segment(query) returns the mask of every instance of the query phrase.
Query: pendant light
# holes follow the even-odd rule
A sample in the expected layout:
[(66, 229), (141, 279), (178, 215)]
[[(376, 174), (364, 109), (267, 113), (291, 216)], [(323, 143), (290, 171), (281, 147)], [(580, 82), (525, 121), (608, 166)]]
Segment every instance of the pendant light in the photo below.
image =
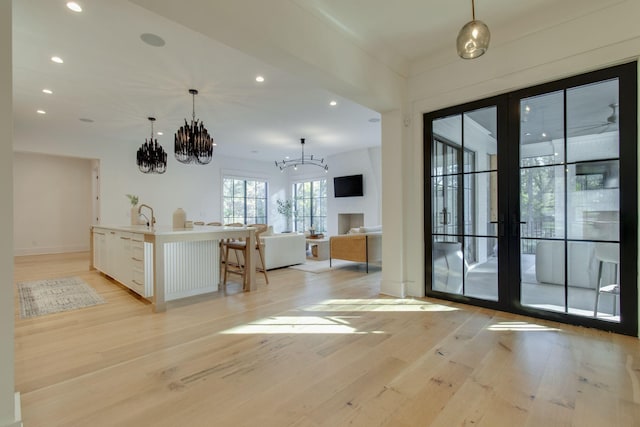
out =
[(279, 161), (275, 161), (275, 165), (279, 168), (281, 172), (289, 168), (293, 168), (295, 171), (300, 166), (310, 165), (320, 167), (326, 172), (328, 172), (328, 165), (325, 163), (324, 158), (318, 159), (311, 155), (305, 155), (304, 148), (305, 143), (305, 139), (301, 137), (301, 149), (302, 153), (300, 158)]
[(195, 89), (190, 89), (189, 92), (192, 96), (192, 118), (190, 124), (185, 118), (185, 124), (175, 133), (174, 142), (174, 148), (175, 158), (180, 162), (186, 164), (193, 163), (203, 165), (210, 163), (212, 159), (213, 146), (215, 146), (214, 140), (209, 134), (202, 121), (198, 121), (195, 117), (195, 96), (199, 92)]
[(157, 139), (154, 139), (153, 122), (156, 120), (153, 116), (148, 118), (151, 124), (151, 136), (149, 140), (145, 140), (144, 144), (137, 150), (137, 164), (141, 173), (151, 173), (162, 174), (166, 172), (167, 162), (167, 154), (159, 143), (158, 145)]
[(484, 54), (489, 47), (490, 37), (490, 30), (484, 22), (475, 19), (475, 7), (474, 0), (472, 0), (472, 20), (463, 26), (458, 35), (457, 40), (457, 51), (459, 56), (464, 59), (474, 59)]

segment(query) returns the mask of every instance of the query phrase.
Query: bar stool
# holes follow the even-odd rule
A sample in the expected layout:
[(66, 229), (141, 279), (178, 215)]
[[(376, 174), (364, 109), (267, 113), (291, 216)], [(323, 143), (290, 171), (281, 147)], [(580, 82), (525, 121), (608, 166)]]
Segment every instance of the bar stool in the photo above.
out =
[[(597, 317), (597, 313), (600, 294), (605, 293), (613, 296), (613, 315), (616, 316), (616, 302), (617, 298), (620, 293), (620, 288), (618, 283), (615, 283), (618, 279), (619, 251), (618, 244), (608, 243), (596, 243), (594, 256), (599, 263), (597, 283), (596, 284), (597, 288), (594, 311), (594, 317)], [(602, 285), (602, 277), (603, 267), (605, 263), (613, 264), (614, 270), (613, 279), (614, 283), (604, 285)]]
[[(225, 270), (223, 281), (223, 286), (226, 286), (228, 274), (237, 274), (242, 277), (243, 289), (246, 289), (248, 276), (245, 267), (245, 260), (248, 255), (247, 251), (252, 248), (248, 248), (247, 242), (241, 239), (227, 239), (221, 243), (223, 248)], [(263, 273), (267, 286), (269, 283), (267, 272), (265, 267), (263, 245), (260, 240), (260, 234), (268, 229), (267, 224), (255, 224), (250, 226), (256, 229), (256, 244), (255, 248), (258, 252), (260, 264), (256, 263), (256, 271)], [(229, 253), (230, 249), (234, 251), (236, 262), (231, 262), (229, 258)], [(238, 226), (234, 224), (232, 226)]]

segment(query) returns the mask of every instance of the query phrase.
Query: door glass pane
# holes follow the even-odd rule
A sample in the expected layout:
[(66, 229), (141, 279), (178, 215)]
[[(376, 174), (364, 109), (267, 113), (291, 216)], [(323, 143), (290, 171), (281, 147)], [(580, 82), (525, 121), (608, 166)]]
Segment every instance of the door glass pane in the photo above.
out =
[(596, 316), (602, 320), (620, 322), (619, 305), (619, 245), (615, 243), (585, 242), (569, 242), (568, 249), (569, 283), (568, 292), (569, 312), (575, 314), (583, 316)]
[(568, 237), (573, 239), (619, 241), (619, 160), (592, 162), (572, 164), (567, 166), (569, 183), (567, 196), (568, 204)]
[(523, 99), (520, 104), (520, 163), (522, 167), (538, 165), (560, 164), (564, 162), (564, 109), (563, 90)]
[[(450, 146), (461, 146), (462, 140), (462, 117), (458, 115), (438, 119), (433, 121), (433, 134), (438, 138), (434, 138), (432, 151), (434, 155), (432, 162), (433, 167), (432, 171), (432, 175), (454, 174), (457, 173), (457, 163), (458, 159), (452, 156), (454, 151)], [(444, 145), (440, 143), (446, 141), (450, 145)]]
[(620, 177), (618, 115), (618, 79), (612, 79), (567, 90), (567, 127), (569, 137), (567, 147), (567, 191), (568, 237), (574, 241), (568, 242), (568, 311), (577, 315), (597, 317), (602, 320), (619, 322), (619, 269)]
[(524, 168), (520, 170), (521, 181), (520, 186), (520, 218), (521, 238), (564, 238), (565, 211), (564, 206), (564, 166), (542, 166), (536, 167)]
[(565, 312), (565, 260), (565, 240), (551, 240), (521, 239), (521, 304), (545, 310)]
[(432, 222), (433, 234), (439, 234), (456, 235), (460, 234), (458, 227), (458, 182), (460, 177), (457, 174), (452, 176), (442, 176), (432, 178), (433, 191), (432, 210), (433, 217)]
[(454, 241), (444, 241), (438, 237), (433, 238), (432, 263), (433, 276), (432, 279), (432, 286), (433, 290), (456, 294), (461, 294), (463, 289), (463, 276), (466, 269), (464, 266), (462, 247), (461, 243)]
[(492, 106), (433, 121), (434, 139), (432, 143), (432, 221), (433, 243), (432, 257), (433, 267), (432, 289), (453, 294), (460, 294), (497, 301), (498, 297), (497, 226), (498, 189), (497, 184), (497, 108)]
[[(619, 321), (614, 305), (618, 299), (619, 231), (619, 184), (618, 81), (614, 79), (521, 100), (520, 218), (521, 224), (521, 287), (522, 303), (543, 309)], [(567, 147), (562, 143), (566, 129)], [(563, 104), (566, 98), (566, 112)]]
[[(477, 262), (467, 265), (467, 272), (465, 282), (465, 295), (483, 299), (497, 301), (498, 299), (498, 279), (497, 238), (480, 238), (470, 237), (465, 239), (466, 251), (470, 253), (472, 249), (476, 254)], [(467, 255), (465, 259), (472, 259), (471, 255)]]
[(565, 199), (566, 189), (565, 142), (565, 116), (564, 91), (556, 91), (520, 100), (520, 219), (520, 253), (521, 301), (522, 305), (535, 307), (542, 310), (566, 312), (565, 290), (566, 286), (565, 261), (566, 257), (566, 208)]
[(577, 87), (567, 90), (567, 162), (573, 162), (615, 158), (619, 158), (618, 105), (618, 78), (605, 81)]

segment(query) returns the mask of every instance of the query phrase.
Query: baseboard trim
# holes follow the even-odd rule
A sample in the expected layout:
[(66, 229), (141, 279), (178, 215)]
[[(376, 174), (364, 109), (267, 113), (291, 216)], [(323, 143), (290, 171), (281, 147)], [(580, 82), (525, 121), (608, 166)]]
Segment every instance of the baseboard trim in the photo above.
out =
[(22, 419), (21, 414), (21, 403), (20, 392), (14, 392), (14, 416), (15, 420), (7, 424), (0, 425), (0, 427), (23, 427)]
[(406, 282), (400, 281), (382, 280), (380, 284), (380, 294), (387, 295), (400, 298), (406, 298)]
[(27, 248), (18, 248), (14, 249), (14, 256), (40, 255), (53, 254), (65, 253), (80, 252), (88, 252), (90, 249), (90, 247), (86, 245), (77, 245), (79, 246), (57, 247), (49, 247)]

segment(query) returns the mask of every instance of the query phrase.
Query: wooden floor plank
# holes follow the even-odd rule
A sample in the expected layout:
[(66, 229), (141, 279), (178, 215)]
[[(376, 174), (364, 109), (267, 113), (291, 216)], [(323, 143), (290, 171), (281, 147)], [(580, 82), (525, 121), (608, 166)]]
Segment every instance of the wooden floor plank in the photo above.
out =
[(397, 299), (379, 295), (380, 270), (368, 274), (358, 265), (317, 274), (290, 269), (270, 270), (268, 286), (260, 282), (256, 292), (242, 293), (240, 283), (231, 283), (226, 291), (170, 302), (165, 313), (152, 313), (149, 303), (97, 272), (88, 270), (88, 253), (16, 257), (15, 282), (78, 275), (92, 286), (108, 303), (78, 310), (21, 320), (17, 291), (15, 299), (15, 354), (16, 389), (21, 392), (24, 426), (285, 426), (308, 427), (331, 426), (390, 426), (397, 427), (466, 425), (489, 426), (634, 426), (640, 418), (640, 345), (638, 339), (431, 299)]

